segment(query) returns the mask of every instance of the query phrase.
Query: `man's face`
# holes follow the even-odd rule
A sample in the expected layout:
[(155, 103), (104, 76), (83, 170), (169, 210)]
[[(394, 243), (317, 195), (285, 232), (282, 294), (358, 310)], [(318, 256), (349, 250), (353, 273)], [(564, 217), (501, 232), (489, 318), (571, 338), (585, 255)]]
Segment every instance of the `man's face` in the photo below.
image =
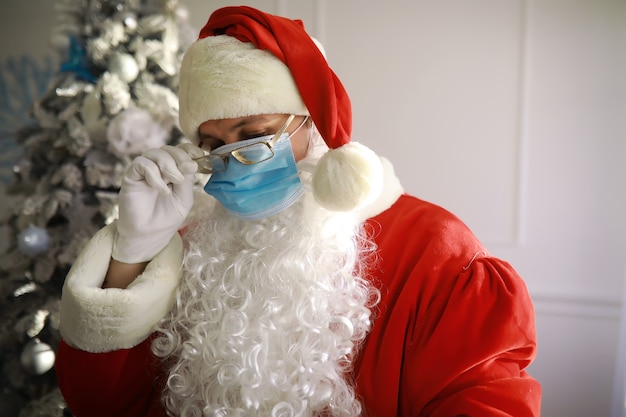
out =
[[(256, 115), (237, 118), (214, 120), (210, 120), (203, 123), (198, 127), (199, 146), (204, 150), (209, 152), (223, 145), (267, 135), (273, 135), (280, 129), (289, 116), (285, 114), (267, 114), (265, 115)], [(310, 123), (308, 122), (298, 130), (295, 134), (291, 135), (304, 120), (304, 116), (297, 116), (290, 124), (287, 128), (286, 133), (289, 133), (296, 162), (305, 157), (308, 149)]]

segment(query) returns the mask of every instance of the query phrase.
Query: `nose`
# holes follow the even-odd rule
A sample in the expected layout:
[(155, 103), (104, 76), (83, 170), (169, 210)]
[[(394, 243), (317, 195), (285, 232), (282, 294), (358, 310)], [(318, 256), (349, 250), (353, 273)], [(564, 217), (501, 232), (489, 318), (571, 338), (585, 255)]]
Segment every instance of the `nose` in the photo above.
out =
[(235, 143), (241, 140), (241, 139), (237, 133), (228, 133), (224, 132), (221, 136), (219, 136), (221, 141), (224, 144), (230, 144)]

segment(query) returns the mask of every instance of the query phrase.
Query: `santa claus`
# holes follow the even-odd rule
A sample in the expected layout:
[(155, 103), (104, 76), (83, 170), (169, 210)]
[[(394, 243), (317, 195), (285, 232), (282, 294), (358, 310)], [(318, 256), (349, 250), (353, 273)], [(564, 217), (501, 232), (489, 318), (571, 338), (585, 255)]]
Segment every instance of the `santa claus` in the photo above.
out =
[[(351, 110), (348, 95), (327, 62), (320, 45), (305, 32), (302, 22), (275, 16), (247, 7), (228, 7), (215, 11), (183, 59), (180, 75), (180, 126), (191, 143), (147, 151), (130, 165), (121, 190), (119, 219), (99, 232), (79, 256), (65, 282), (61, 314), (62, 342), (58, 350), (57, 371), (60, 388), (76, 417), (113, 416), (443, 416), (539, 416), (540, 385), (523, 370), (536, 354), (533, 309), (523, 281), (507, 263), (489, 256), (469, 230), (448, 211), (405, 194), (389, 162), (351, 139)], [(198, 172), (207, 178), (202, 191), (193, 191)]]

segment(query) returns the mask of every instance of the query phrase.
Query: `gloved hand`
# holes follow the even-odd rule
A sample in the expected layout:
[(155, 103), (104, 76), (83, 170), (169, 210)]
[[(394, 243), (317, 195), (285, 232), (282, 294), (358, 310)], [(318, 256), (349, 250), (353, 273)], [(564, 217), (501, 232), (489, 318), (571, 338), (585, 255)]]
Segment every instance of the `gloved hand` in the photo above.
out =
[(126, 263), (137, 263), (149, 261), (163, 249), (181, 226), (193, 205), (193, 185), (197, 164), (191, 159), (205, 155), (197, 146), (188, 143), (175, 146), (165, 146), (158, 149), (150, 149), (134, 160), (125, 172), (119, 196), (119, 218), (117, 222), (117, 233), (114, 241), (112, 256), (115, 260)]

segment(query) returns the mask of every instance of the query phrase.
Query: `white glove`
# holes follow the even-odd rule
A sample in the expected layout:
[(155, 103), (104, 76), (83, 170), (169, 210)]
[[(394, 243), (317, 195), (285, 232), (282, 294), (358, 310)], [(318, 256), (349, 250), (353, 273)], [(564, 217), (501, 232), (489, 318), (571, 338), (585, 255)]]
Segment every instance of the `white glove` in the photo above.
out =
[(158, 149), (150, 149), (134, 160), (125, 172), (119, 196), (119, 218), (117, 222), (117, 233), (114, 241), (112, 255), (113, 259), (125, 263), (137, 263), (149, 261), (165, 247), (184, 222), (193, 204), (193, 186), (197, 164), (191, 159), (205, 155), (199, 148), (191, 144), (183, 144), (176, 146), (165, 146)]

